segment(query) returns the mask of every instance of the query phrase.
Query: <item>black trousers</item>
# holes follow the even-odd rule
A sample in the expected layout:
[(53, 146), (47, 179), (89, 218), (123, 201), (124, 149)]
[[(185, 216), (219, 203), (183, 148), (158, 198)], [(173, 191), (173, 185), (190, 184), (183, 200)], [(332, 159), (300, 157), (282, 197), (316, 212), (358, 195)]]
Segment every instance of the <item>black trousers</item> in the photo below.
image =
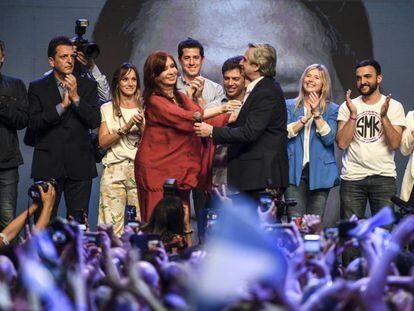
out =
[[(83, 210), (88, 216), (88, 211), (91, 191), (92, 187), (92, 180), (73, 180), (69, 178), (61, 178), (56, 180), (57, 184), (56, 189), (56, 199), (51, 218), (51, 220), (56, 218), (58, 212), (58, 208), (61, 198), (63, 192), (64, 196), (66, 208), (66, 215), (73, 215), (73, 211), (78, 210)], [(40, 211), (34, 215), (36, 220), (40, 215)], [(41, 179), (36, 179), (37, 181)]]

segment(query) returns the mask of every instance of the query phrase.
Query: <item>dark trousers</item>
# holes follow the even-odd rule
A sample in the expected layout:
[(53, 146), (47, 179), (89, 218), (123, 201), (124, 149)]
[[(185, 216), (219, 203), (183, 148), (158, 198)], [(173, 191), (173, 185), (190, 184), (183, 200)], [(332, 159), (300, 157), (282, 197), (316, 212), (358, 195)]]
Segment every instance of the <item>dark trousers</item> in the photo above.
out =
[[(365, 218), (366, 204), (369, 202), (372, 215), (376, 214), (381, 209), (385, 206), (393, 207), (390, 198), (396, 194), (396, 183), (395, 178), (376, 175), (372, 176), (369, 176), (361, 180), (351, 181), (341, 180), (340, 194), (341, 200), (341, 219), (347, 220), (354, 214), (360, 219)], [(351, 261), (360, 256), (360, 252), (354, 249), (351, 249), (343, 253), (343, 265), (348, 265)], [(391, 226), (387, 226), (386, 229), (391, 229)]]
[(385, 206), (392, 206), (391, 197), (396, 194), (396, 183), (395, 178), (376, 175), (372, 176), (369, 176), (361, 180), (353, 181), (341, 180), (340, 194), (341, 200), (341, 219), (349, 219), (354, 214), (359, 218), (364, 218), (367, 202), (369, 202), (372, 214), (376, 214), (381, 209)]
[[(74, 180), (67, 178), (61, 178), (57, 180), (56, 193), (56, 199), (53, 211), (51, 218), (53, 219), (57, 217), (59, 203), (63, 192), (64, 192), (64, 195), (66, 207), (66, 215), (73, 215), (73, 211), (78, 210), (83, 210), (88, 216), (88, 210), (89, 204), (92, 185), (92, 180)], [(36, 212), (35, 216), (36, 220), (40, 214)]]
[(311, 214), (318, 215), (322, 218), (324, 214), (326, 203), (329, 193), (330, 189), (319, 189), (309, 190), (309, 165), (307, 164), (303, 169), (299, 186), (294, 185), (290, 185), (285, 194), (285, 198), (290, 199), (296, 199), (297, 203), (295, 206), (289, 207), (288, 211), (289, 217), (301, 217), (306, 214)]
[(203, 239), (205, 230), (206, 220), (206, 209), (208, 204), (209, 198), (209, 197), (206, 193), (206, 192), (198, 188), (194, 188), (196, 189), (192, 189), (192, 194), (194, 206), (195, 215), (197, 222), (197, 229), (199, 241), (200, 243)]
[(17, 188), (19, 177), (17, 166), (16, 168), (6, 169), (1, 169), (0, 172), (0, 232), (15, 218), (17, 199)]

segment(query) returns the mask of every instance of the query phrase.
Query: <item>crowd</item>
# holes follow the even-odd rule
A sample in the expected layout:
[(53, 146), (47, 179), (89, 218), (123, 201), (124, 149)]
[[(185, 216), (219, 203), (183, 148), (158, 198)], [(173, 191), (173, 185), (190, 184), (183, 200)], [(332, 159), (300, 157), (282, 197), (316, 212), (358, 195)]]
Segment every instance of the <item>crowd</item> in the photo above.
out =
[[(359, 61), (355, 68), (356, 87), (361, 95), (353, 100), (349, 89), (341, 106), (331, 101), (331, 78), (324, 64), (313, 64), (305, 68), (299, 81), (298, 96), (285, 102), (283, 91), (276, 80), (276, 49), (268, 44), (249, 44), (245, 54), (226, 59), (222, 67), (223, 87), (200, 75), (205, 56), (202, 43), (190, 38), (178, 44), (178, 57), (182, 72), (173, 56), (166, 51), (154, 51), (146, 59), (143, 72), (143, 88), (137, 68), (132, 63), (124, 63), (114, 72), (110, 86), (94, 62), (67, 37), (56, 37), (50, 41), (47, 53), (52, 70), (31, 83), (27, 93), (23, 81), (0, 74), (0, 134), (5, 143), (0, 152), (0, 232), (1, 254), (0, 277), (3, 309), (90, 309), (173, 310), (204, 309), (255, 310), (279, 307), (289, 310), (361, 310), (414, 309), (411, 269), (414, 262), (410, 247), (414, 216), (397, 219), (393, 213), (391, 199), (396, 193), (396, 170), (393, 153), (400, 147), (404, 154), (411, 156), (414, 144), (411, 111), (405, 119), (403, 105), (380, 91), (383, 76), (380, 64), (374, 60)], [(31, 175), (39, 194), (27, 210), (15, 218), (19, 166), (22, 162), (16, 130), (26, 128), (25, 143), (34, 147)], [(96, 163), (101, 161), (103, 166), (100, 186), (98, 226), (95, 232), (90, 232), (87, 218), (93, 178), (97, 177)], [(330, 189), (340, 184), (341, 221), (335, 228), (321, 228)], [(233, 270), (221, 284), (222, 295), (208, 296), (209, 290), (196, 283), (210, 284), (213, 278), (206, 280), (212, 262), (218, 270)], [(401, 196), (407, 206), (414, 204), (411, 194), (414, 177), (411, 158), (404, 177)], [(191, 200), (197, 218), (198, 246), (194, 246), (190, 222)], [(65, 198), (68, 221), (55, 217), (62, 193)], [(343, 150), (341, 175), (335, 157), (335, 143)], [(240, 221), (251, 227), (236, 226), (245, 204), (251, 214)], [(0, 65), (5, 59), (5, 44), (0, 41)], [(364, 221), (368, 201), (373, 217)], [(19, 244), (17, 236), (25, 226), (25, 237)], [(233, 262), (219, 261), (217, 257), (231, 258)], [(214, 282), (220, 282), (226, 275), (218, 275)], [(76, 66), (83, 66), (85, 70), (77, 73)], [(35, 226), (29, 225), (33, 213)], [(227, 216), (238, 210), (240, 215)]]
[[(166, 196), (155, 209), (147, 228), (142, 228), (144, 232), (156, 232), (160, 235), (136, 234), (136, 228), (126, 226), (123, 234), (118, 238), (111, 225), (99, 225), (94, 233), (82, 231), (77, 223), (58, 218), (44, 228), (38, 223), (28, 232), (27, 239), (19, 245), (1, 247), (0, 263), (1, 308), (7, 310), (189, 310), (267, 310), (277, 308), (284, 310), (411, 310), (414, 305), (412, 268), (414, 263), (414, 257), (408, 246), (414, 232), (414, 216), (407, 216), (399, 222), (391, 233), (379, 226), (394, 223), (392, 210), (388, 206), (371, 218), (364, 220), (352, 219), (333, 228), (323, 229), (319, 215), (304, 215), (300, 228), (295, 223), (278, 225), (275, 217), (277, 206), (273, 203), (268, 210), (258, 209), (260, 224), (252, 222), (251, 215), (242, 216), (242, 210), (232, 205), (231, 199), (218, 193), (224, 205), (218, 206), (222, 211), (206, 245), (188, 248), (177, 237), (184, 227), (183, 204), (178, 196)], [(344, 267), (339, 257), (349, 249), (358, 249), (361, 255)], [(48, 191), (41, 194), (42, 201), (51, 211), (55, 194), (51, 186)], [(214, 286), (205, 290), (202, 285), (213, 283), (222, 293), (211, 296)], [(218, 242), (225, 243), (225, 251), (214, 247)], [(251, 265), (252, 259), (261, 264), (259, 270)], [(229, 255), (229, 261), (219, 259), (220, 265), (214, 260)], [(208, 269), (213, 262), (215, 270)], [(223, 215), (229, 210), (231, 215)], [(273, 260), (266, 262), (267, 256)]]

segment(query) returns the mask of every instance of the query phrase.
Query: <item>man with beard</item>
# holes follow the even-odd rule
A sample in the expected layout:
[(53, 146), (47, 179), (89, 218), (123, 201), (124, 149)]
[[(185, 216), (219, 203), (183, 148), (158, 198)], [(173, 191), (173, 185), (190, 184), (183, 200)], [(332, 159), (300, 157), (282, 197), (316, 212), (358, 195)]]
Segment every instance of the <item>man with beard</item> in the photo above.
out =
[(404, 110), (401, 103), (391, 99), (391, 95), (386, 96), (381, 94), (379, 86), (383, 78), (379, 63), (374, 60), (365, 60), (358, 63), (355, 68), (357, 88), (362, 96), (350, 100), (351, 90), (346, 91), (346, 100), (340, 107), (338, 115), (338, 129), (336, 138), (339, 148), (343, 150), (342, 162), (341, 187), (340, 191), (341, 201), (341, 219), (348, 219), (353, 213), (359, 218), (364, 218), (367, 200), (368, 201), (373, 215), (383, 207), (391, 204), (390, 197), (396, 194), (396, 168), (394, 160), (394, 150), (399, 148), (403, 130), (405, 126)]

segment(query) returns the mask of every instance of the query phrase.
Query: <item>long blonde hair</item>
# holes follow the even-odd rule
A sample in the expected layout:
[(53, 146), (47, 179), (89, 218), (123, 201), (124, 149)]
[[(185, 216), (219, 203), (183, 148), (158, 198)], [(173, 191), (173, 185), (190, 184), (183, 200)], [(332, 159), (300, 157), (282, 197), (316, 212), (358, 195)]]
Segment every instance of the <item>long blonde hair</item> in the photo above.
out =
[(295, 100), (295, 106), (294, 110), (296, 111), (304, 101), (305, 95), (305, 91), (303, 85), (304, 80), (306, 76), (310, 71), (314, 69), (318, 69), (320, 76), (322, 80), (322, 88), (320, 92), (319, 98), (319, 102), (322, 114), (326, 112), (327, 106), (330, 100), (331, 96), (331, 81), (329, 73), (326, 67), (322, 64), (312, 64), (305, 69), (300, 79), (299, 86), (299, 92), (298, 96)]
[(138, 71), (134, 65), (126, 62), (121, 65), (114, 73), (113, 78), (111, 84), (112, 100), (113, 112), (114, 118), (119, 118), (121, 113), (120, 110), (120, 96), (121, 98), (119, 87), (119, 83), (123, 77), (127, 75), (131, 70), (135, 72), (137, 81), (137, 87), (134, 94), (135, 99), (137, 100), (138, 106), (141, 109), (143, 109), (140, 96), (140, 80), (139, 76)]

